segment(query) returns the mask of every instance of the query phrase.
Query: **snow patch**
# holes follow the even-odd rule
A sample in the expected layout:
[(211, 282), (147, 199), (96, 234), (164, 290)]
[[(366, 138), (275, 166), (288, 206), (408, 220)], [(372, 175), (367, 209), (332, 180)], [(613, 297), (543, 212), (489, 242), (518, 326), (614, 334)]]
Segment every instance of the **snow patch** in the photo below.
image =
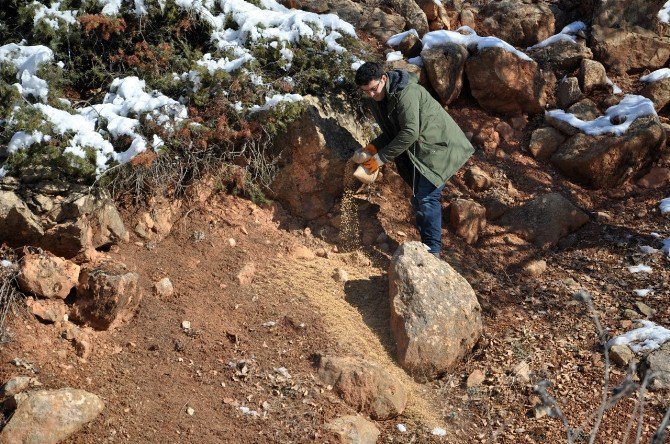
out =
[(387, 54), (386, 59), (387, 62), (391, 62), (401, 60), (403, 60), (403, 55), (401, 51), (395, 51)]
[(435, 427), (431, 432), (432, 435), (439, 436), (446, 436), (446, 430), (442, 428), (438, 427)]
[(31, 5), (36, 5), (36, 8), (33, 22), (36, 27), (40, 22), (55, 30), (59, 30), (61, 22), (67, 27), (71, 25), (77, 25), (76, 17), (78, 10), (60, 10), (61, 2), (54, 2), (50, 8), (35, 0)]
[(670, 330), (658, 325), (651, 321), (641, 320), (643, 326), (616, 337), (607, 342), (607, 347), (611, 347), (615, 345), (626, 345), (630, 347), (633, 352), (638, 353), (650, 351), (657, 349), (667, 341), (670, 340)]
[(666, 23), (670, 24), (670, 1), (667, 1), (657, 15), (659, 19), (660, 22)]
[[(447, 31), (443, 30), (433, 31), (425, 34), (422, 40), (423, 44), (423, 49), (429, 49), (434, 47), (438, 47), (447, 43), (455, 43), (467, 47), (475, 44), (479, 50), (491, 47), (496, 47), (501, 48), (514, 54), (521, 59), (527, 61), (533, 61), (530, 57), (524, 53), (518, 50), (508, 43), (496, 37), (484, 37), (478, 36), (476, 32), (471, 28), (466, 26), (462, 26), (455, 31)], [(460, 33), (464, 32), (468, 34)]]
[(18, 44), (11, 43), (0, 47), (0, 65), (7, 63), (14, 65), (17, 70), (17, 79), (21, 82), (14, 85), (24, 97), (33, 96), (45, 102), (48, 95), (48, 87), (47, 82), (36, 76), (37, 71), (42, 64), (52, 62), (54, 58), (53, 51), (47, 47), (42, 45), (30, 46), (25, 46), (25, 41)]
[(644, 297), (652, 293), (653, 291), (653, 289), (637, 289), (633, 290), (636, 295), (640, 297)]
[(646, 265), (640, 264), (637, 265), (628, 267), (629, 272), (634, 273), (638, 273), (642, 272), (646, 273), (650, 273), (652, 272), (652, 268)]
[(397, 46), (404, 40), (406, 36), (411, 35), (409, 34), (414, 35), (419, 39), (419, 35), (416, 29), (410, 29), (410, 30), (397, 34), (394, 35), (389, 38), (386, 43), (387, 45), (392, 47)]
[(573, 43), (577, 43), (576, 36), (579, 31), (586, 30), (587, 27), (585, 23), (580, 21), (576, 21), (566, 26), (558, 33), (534, 45), (527, 48), (527, 50), (530, 50), (542, 48), (560, 41), (568, 41)]
[(4, 260), (0, 261), (0, 266), (7, 268), (12, 267), (13, 263), (11, 261), (7, 260)]
[(666, 199), (662, 199), (659, 206), (662, 215), (663, 214), (670, 213), (670, 198), (664, 198)]
[(670, 68), (661, 68), (650, 73), (644, 76), (640, 77), (639, 81), (650, 83), (662, 80), (670, 77)]
[(7, 172), (4, 166), (2, 167), (0, 167), (0, 179), (4, 178), (6, 176)]
[[(591, 121), (584, 121), (572, 114), (559, 109), (547, 111), (547, 115), (565, 122), (587, 134), (592, 135), (600, 135), (606, 133), (611, 133), (615, 135), (621, 135), (625, 133), (630, 126), (638, 117), (649, 116), (657, 116), (652, 100), (638, 95), (625, 95), (619, 104), (613, 106), (607, 109), (604, 115), (597, 118)], [(619, 124), (613, 124), (612, 121), (616, 117), (623, 121)]]
[(250, 108), (250, 112), (252, 113), (270, 109), (282, 102), (287, 102), (291, 103), (298, 102), (303, 100), (303, 96), (296, 94), (276, 94), (271, 97), (266, 97), (266, 102), (263, 106), (255, 105)]

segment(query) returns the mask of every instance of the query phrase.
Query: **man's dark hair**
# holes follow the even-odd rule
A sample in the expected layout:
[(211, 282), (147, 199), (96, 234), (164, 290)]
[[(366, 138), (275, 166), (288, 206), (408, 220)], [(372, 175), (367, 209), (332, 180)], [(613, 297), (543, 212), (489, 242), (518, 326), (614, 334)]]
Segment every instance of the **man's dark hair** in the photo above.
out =
[(374, 80), (379, 80), (385, 73), (384, 67), (382, 63), (374, 62), (366, 62), (358, 68), (355, 75), (355, 81), (358, 86), (363, 86), (368, 84)]

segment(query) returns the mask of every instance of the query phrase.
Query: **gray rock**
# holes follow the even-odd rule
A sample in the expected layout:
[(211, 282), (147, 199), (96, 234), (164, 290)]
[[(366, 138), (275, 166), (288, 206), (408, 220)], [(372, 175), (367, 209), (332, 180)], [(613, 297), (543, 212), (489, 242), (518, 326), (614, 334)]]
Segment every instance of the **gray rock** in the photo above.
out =
[(532, 133), (529, 145), (529, 150), (536, 159), (544, 160), (550, 158), (551, 156), (567, 138), (558, 130), (552, 127), (543, 127), (537, 129)]
[(162, 297), (171, 297), (174, 293), (174, 289), (172, 283), (169, 278), (166, 277), (154, 284), (154, 287), (156, 294)]
[(421, 37), (422, 36), (429, 31), (427, 17), (415, 0), (384, 0), (383, 5), (390, 8), (406, 20), (406, 29), (415, 29)]
[(82, 218), (70, 222), (66, 222), (55, 226), (46, 231), (39, 245), (58, 256), (68, 259), (72, 259), (80, 257), (93, 249), (92, 236), (93, 236), (92, 229), (89, 222), (86, 218)]
[(636, 300), (635, 305), (638, 311), (644, 315), (645, 317), (649, 318), (653, 317), (656, 313), (656, 310), (655, 310), (644, 303)]
[(648, 165), (664, 144), (666, 136), (663, 128), (656, 118), (650, 116), (636, 119), (625, 133), (619, 137), (609, 134), (597, 136), (590, 136), (583, 133), (576, 134), (563, 144), (550, 159), (566, 176), (573, 180), (595, 188), (611, 188), (617, 186), (630, 177), (636, 175)]
[(561, 109), (567, 109), (571, 105), (581, 99), (582, 95), (578, 78), (574, 77), (567, 77), (560, 80), (558, 83), (556, 92), (558, 103)]
[(24, 443), (55, 444), (65, 440), (99, 415), (104, 408), (104, 403), (99, 397), (86, 391), (70, 388), (49, 391), (43, 390), (30, 393), (27, 397), (19, 403), (11, 418), (0, 434), (0, 442), (7, 443)]
[(657, 390), (670, 390), (670, 342), (665, 342), (660, 348), (649, 353), (643, 361), (641, 367), (641, 371), (644, 375), (648, 372), (656, 375), (650, 382), (650, 388)]
[(589, 221), (588, 215), (558, 193), (550, 193), (539, 197), (519, 207), (512, 209), (497, 221), (499, 225), (507, 227), (511, 231), (520, 235), (527, 240), (542, 248), (549, 248), (557, 245), (561, 238), (573, 232)]
[(128, 241), (129, 235), (113, 201), (106, 192), (100, 192), (96, 194), (84, 194), (76, 193), (69, 196), (66, 199), (61, 205), (61, 209), (57, 219), (58, 222), (77, 220), (86, 216), (92, 229), (92, 243), (94, 248), (99, 248), (111, 244)]
[(469, 353), (479, 338), (482, 330), (481, 308), (473, 291), (468, 282), (447, 264), (429, 253), (421, 242), (409, 242), (400, 246), (394, 254), (389, 271), (389, 281), (391, 305), (391, 332), (396, 344), (398, 361), (403, 368), (418, 381), (425, 381), (433, 379), (454, 368), (463, 357)]
[(430, 84), (437, 93), (441, 101), (444, 105), (448, 105), (459, 96), (463, 85), (463, 73), (468, 53), (463, 46), (452, 43), (449, 43), (442, 46), (423, 51), (421, 54)]
[(0, 389), (0, 399), (7, 397), (13, 396), (19, 393), (23, 392), (32, 386), (37, 386), (42, 385), (35, 378), (24, 376), (18, 376), (12, 378), (3, 385)]
[(341, 444), (375, 444), (380, 434), (375, 424), (358, 415), (351, 415), (338, 418), (325, 425), (326, 430), (332, 433), (334, 439)]
[(320, 362), (318, 373), (323, 382), (331, 386), (345, 402), (360, 412), (365, 412), (372, 418), (376, 420), (388, 420), (400, 415), (404, 411), (407, 400), (407, 393), (401, 381), (377, 364), (352, 357), (342, 357), (322, 356)]

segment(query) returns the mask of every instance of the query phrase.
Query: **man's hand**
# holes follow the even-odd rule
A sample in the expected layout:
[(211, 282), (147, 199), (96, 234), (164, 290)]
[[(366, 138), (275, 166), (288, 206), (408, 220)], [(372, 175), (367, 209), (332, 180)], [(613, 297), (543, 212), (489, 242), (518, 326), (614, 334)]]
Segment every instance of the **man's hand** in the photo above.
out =
[(362, 164), (365, 169), (370, 173), (373, 173), (378, 170), (380, 166), (384, 164), (380, 159), (378, 154), (376, 154), (367, 161)]

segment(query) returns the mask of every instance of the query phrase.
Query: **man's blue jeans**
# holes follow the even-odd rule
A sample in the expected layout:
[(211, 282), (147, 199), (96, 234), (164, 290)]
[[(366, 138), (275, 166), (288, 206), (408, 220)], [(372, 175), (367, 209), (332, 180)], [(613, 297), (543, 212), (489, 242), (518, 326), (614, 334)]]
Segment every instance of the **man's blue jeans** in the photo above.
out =
[(432, 254), (439, 256), (441, 251), (442, 223), (441, 193), (445, 184), (437, 187), (417, 171), (415, 171), (414, 186), (414, 195), (411, 200), (415, 213), (416, 221), (420, 234), (422, 242), (428, 246)]

